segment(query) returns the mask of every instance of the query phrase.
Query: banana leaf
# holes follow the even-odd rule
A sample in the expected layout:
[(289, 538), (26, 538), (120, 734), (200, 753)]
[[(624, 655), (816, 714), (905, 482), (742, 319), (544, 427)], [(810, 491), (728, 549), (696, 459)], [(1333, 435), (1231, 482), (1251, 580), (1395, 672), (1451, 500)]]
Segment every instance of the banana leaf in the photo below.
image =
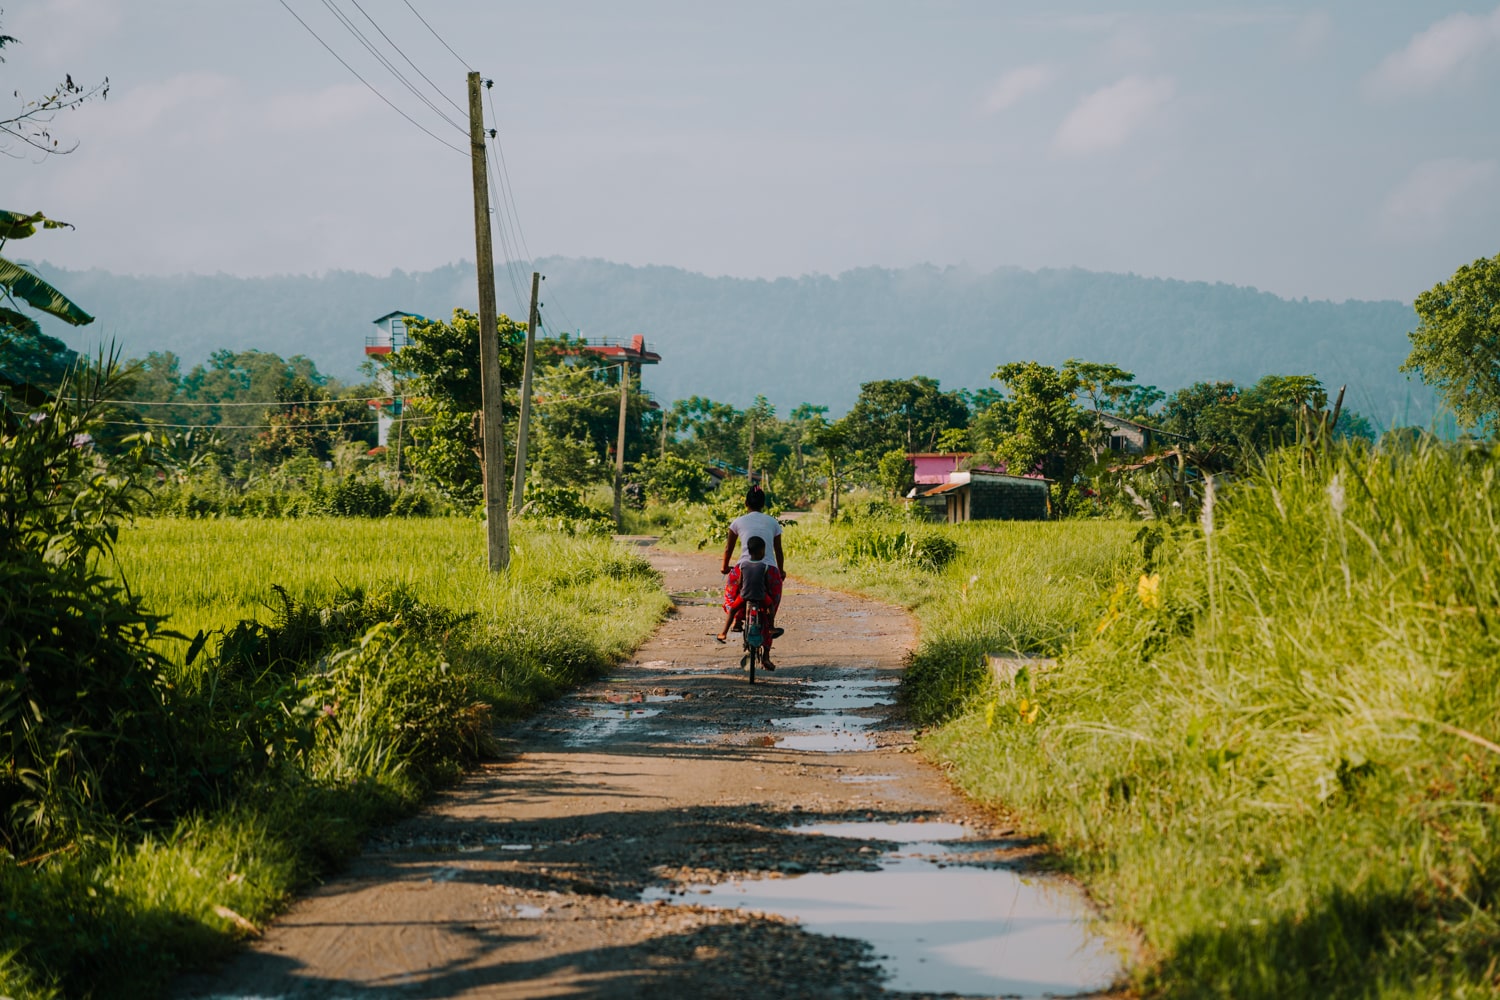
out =
[(41, 278), (22, 267), (4, 258), (0, 258), (0, 283), (10, 294), (23, 300), (34, 307), (63, 320), (72, 325), (85, 325), (92, 322), (94, 318)]
[(72, 228), (70, 224), (49, 218), (40, 212), (29, 214), (0, 210), (0, 241), (25, 238), (34, 234), (39, 224), (44, 229)]

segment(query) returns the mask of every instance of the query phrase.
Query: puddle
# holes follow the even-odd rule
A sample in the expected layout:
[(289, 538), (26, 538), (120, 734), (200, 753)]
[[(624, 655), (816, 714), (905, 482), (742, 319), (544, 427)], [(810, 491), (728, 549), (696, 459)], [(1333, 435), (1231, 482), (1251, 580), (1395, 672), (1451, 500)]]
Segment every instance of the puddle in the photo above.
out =
[(608, 692), (599, 697), (599, 701), (606, 703), (624, 705), (650, 703), (666, 703), (684, 700), (684, 694), (653, 694), (636, 691), (624, 691), (622, 692)]
[[(774, 747), (806, 752), (824, 752), (829, 753), (870, 751), (876, 748), (876, 743), (869, 734), (847, 729), (843, 729), (820, 733), (799, 733), (776, 739)], [(773, 720), (779, 725), (783, 723), (801, 723), (808, 720)]]
[[(890, 840), (903, 846), (880, 857), (880, 870), (806, 874), (794, 877), (679, 887), (698, 904), (768, 912), (795, 919), (809, 932), (863, 939), (872, 945), (888, 978), (886, 988), (898, 991), (1039, 997), (1095, 992), (1107, 988), (1122, 970), (1118, 956), (1090, 928), (1090, 914), (1084, 897), (1065, 883), (1028, 877), (1004, 868), (965, 866), (963, 858), (965, 827), (949, 823), (827, 823), (798, 828), (810, 834)], [(643, 900), (672, 900), (666, 888), (649, 888)]]
[(969, 829), (961, 824), (948, 822), (851, 821), (808, 824), (791, 828), (794, 832), (863, 840), (880, 840), (903, 844), (950, 842), (963, 840), (970, 835)]
[(627, 723), (651, 718), (660, 714), (662, 710), (658, 708), (605, 707), (597, 705), (583, 706), (582, 716), (577, 727), (566, 737), (566, 744), (576, 746), (599, 742), (614, 737)]
[(874, 783), (897, 780), (894, 774), (851, 774), (838, 776), (836, 780), (845, 783), (857, 784)]
[(521, 904), (510, 907), (513, 917), (521, 919), (540, 919), (544, 917), (547, 911), (544, 908), (531, 905)]
[(891, 694), (898, 681), (879, 679), (841, 679), (808, 683), (809, 694), (792, 706), (817, 714), (773, 719), (772, 724), (779, 729), (794, 730), (793, 734), (777, 739), (773, 745), (780, 748), (810, 752), (860, 752), (876, 749), (875, 739), (865, 731), (879, 719), (858, 714), (864, 710), (894, 704)]

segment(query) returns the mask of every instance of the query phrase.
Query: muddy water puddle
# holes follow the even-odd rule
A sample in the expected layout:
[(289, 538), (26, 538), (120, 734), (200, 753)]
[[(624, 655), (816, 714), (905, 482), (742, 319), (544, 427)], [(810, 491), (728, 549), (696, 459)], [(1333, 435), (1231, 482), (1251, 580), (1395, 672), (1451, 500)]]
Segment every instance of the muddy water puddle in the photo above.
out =
[(806, 752), (862, 752), (876, 749), (875, 739), (867, 730), (881, 719), (860, 713), (894, 704), (895, 680), (860, 678), (845, 678), (836, 680), (808, 682), (809, 693), (792, 707), (812, 714), (772, 719), (772, 725), (781, 730), (791, 730), (791, 734), (774, 740), (775, 747)]
[(590, 704), (582, 707), (577, 716), (576, 724), (567, 735), (565, 742), (571, 746), (580, 746), (602, 742), (615, 736), (627, 725), (657, 716), (661, 713), (662, 709), (624, 706), (617, 707), (600, 704)]
[[(865, 940), (874, 948), (890, 989), (921, 992), (1036, 997), (1084, 994), (1106, 989), (1122, 971), (1119, 956), (1091, 930), (1087, 900), (1064, 882), (1029, 877), (1006, 867), (973, 864), (967, 856), (995, 849), (996, 842), (977, 839), (961, 824), (933, 822), (846, 822), (809, 825), (794, 829), (807, 835), (855, 838), (896, 844), (879, 858), (879, 870), (805, 874), (791, 877), (678, 887), (677, 893), (693, 895), (695, 904), (770, 913), (797, 920), (809, 932)], [(642, 899), (673, 901), (672, 892), (652, 887)]]

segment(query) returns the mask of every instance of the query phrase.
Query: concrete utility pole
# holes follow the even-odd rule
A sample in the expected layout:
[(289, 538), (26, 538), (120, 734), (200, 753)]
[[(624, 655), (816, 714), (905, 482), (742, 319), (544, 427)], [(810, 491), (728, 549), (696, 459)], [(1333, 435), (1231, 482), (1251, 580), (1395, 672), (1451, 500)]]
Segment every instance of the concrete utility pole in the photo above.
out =
[(622, 526), (622, 499), (625, 441), (627, 421), (627, 397), (629, 382), (629, 363), (622, 362), (620, 366), (620, 395), (614, 481), (613, 516), (617, 526)]
[(513, 484), (512, 511), (518, 513), (523, 505), (528, 452), (528, 438), (531, 403), (531, 389), (534, 366), (534, 349), (535, 333), (538, 322), (538, 304), (539, 281), (545, 279), (535, 271), (532, 276), (531, 294), (519, 412), (519, 425)]
[(482, 452), (482, 475), (486, 516), (488, 565), (490, 572), (502, 572), (509, 563), (508, 521), (504, 495), (504, 457), (502, 397), (498, 353), (497, 314), (484, 126), (481, 102), (481, 75), (472, 71), (467, 77), (469, 101), (471, 156), (479, 303), (482, 406), (481, 415)]

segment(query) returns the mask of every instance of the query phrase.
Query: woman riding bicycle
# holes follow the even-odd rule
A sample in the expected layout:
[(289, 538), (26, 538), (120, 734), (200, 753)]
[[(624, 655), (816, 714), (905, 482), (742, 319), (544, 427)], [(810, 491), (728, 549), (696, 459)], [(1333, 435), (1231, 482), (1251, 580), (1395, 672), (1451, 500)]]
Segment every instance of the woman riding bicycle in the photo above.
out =
[[(772, 597), (766, 623), (766, 649), (769, 654), (770, 638), (780, 632), (774, 628), (774, 617), (780, 602), (781, 584), (785, 577), (785, 560), (781, 541), (782, 527), (776, 519), (764, 513), (765, 495), (759, 486), (751, 486), (744, 501), (748, 512), (735, 519), (729, 526), (720, 572), (727, 575), (725, 597), (726, 623), (717, 640), (724, 641), (736, 614), (730, 594), (738, 601), (740, 568), (752, 561), (763, 561), (769, 569), (766, 575)], [(737, 544), (742, 538), (745, 544), (739, 562), (732, 570), (730, 562)], [(759, 540), (761, 553), (758, 557), (752, 553), (751, 543)], [(765, 669), (774, 670), (774, 666), (767, 660)], [(774, 584), (769, 583), (774, 576)]]

